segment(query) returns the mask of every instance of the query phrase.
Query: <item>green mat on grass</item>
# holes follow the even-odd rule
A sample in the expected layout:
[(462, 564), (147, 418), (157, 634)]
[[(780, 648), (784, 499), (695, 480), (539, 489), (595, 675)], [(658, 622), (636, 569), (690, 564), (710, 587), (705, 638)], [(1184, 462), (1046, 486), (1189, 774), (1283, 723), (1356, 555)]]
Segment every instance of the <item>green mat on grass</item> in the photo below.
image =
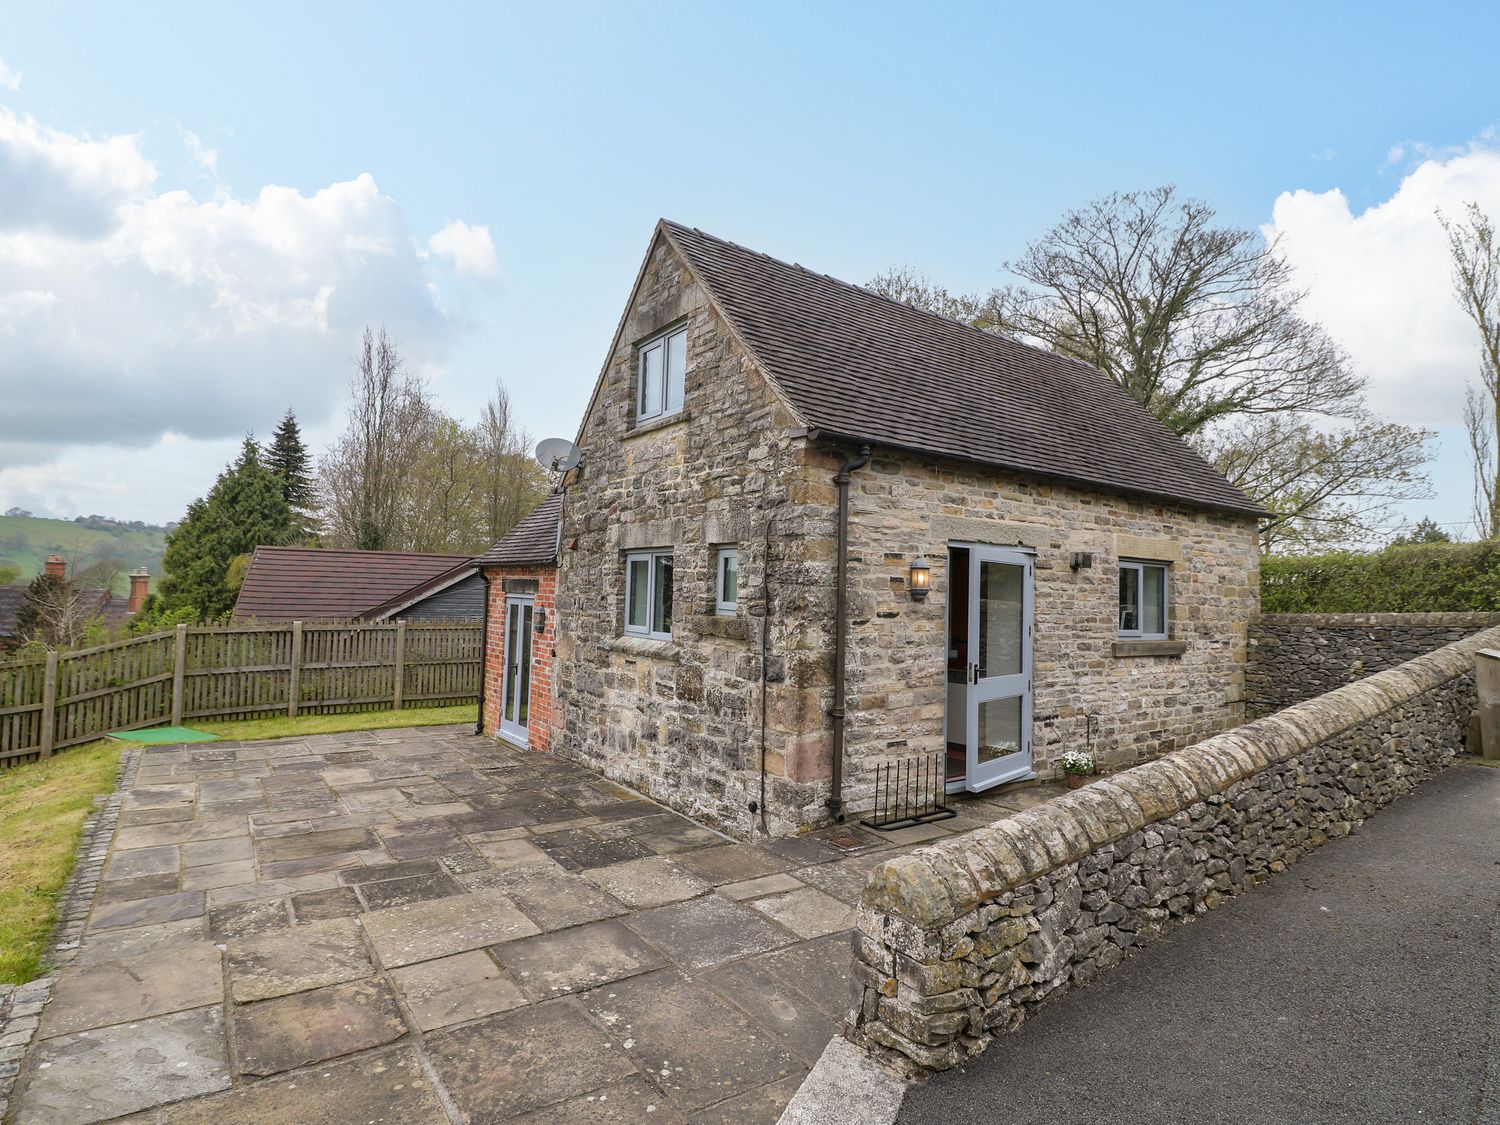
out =
[(118, 732), (110, 732), (109, 737), (130, 742), (153, 745), (208, 741), (217, 740), (218, 736), (186, 727), (169, 726)]

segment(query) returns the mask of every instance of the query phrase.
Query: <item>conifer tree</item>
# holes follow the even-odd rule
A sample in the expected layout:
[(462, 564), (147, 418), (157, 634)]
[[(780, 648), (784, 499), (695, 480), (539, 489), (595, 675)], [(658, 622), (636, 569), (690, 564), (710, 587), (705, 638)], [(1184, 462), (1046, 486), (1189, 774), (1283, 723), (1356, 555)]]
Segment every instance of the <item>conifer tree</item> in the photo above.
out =
[(161, 588), (163, 602), (169, 611), (192, 607), (204, 619), (224, 618), (233, 608), (236, 593), (228, 583), (228, 571), (236, 556), (249, 554), (259, 545), (283, 545), (297, 538), (294, 515), (282, 492), (282, 478), (266, 466), (253, 436), (246, 436), (239, 458), (221, 473), (206, 497), (194, 500), (180, 525), (169, 535), (163, 561), (165, 576)]
[(276, 429), (264, 455), (265, 465), (280, 478), (282, 495), (292, 512), (299, 537), (309, 537), (313, 530), (316, 493), (311, 471), (312, 460), (301, 437), (300, 427), (290, 407)]

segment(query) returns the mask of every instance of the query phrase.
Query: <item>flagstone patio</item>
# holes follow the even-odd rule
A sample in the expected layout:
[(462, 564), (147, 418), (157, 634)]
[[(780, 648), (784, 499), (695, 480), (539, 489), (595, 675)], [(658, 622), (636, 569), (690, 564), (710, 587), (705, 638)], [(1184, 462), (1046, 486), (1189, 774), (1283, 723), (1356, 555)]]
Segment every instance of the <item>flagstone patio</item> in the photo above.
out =
[(891, 854), (1048, 798), (1057, 787), (1033, 787), (963, 804), (959, 818), (885, 834), (849, 827), (808, 837), (752, 844), (735, 842), (564, 760), (511, 749), (460, 726), (146, 748), (124, 797), (114, 840), (77, 955), (59, 974), (11, 1101), (16, 1125), (114, 1120), (165, 1125), (218, 1122), (774, 1121), (839, 1024), (846, 1004), (851, 914), (870, 868)]

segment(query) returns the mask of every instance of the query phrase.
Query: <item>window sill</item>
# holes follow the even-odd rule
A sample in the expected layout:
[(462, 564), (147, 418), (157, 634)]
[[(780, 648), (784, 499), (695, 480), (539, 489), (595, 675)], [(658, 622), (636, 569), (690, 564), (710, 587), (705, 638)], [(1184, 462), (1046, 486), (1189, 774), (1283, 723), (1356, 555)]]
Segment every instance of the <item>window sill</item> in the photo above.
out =
[(604, 647), (608, 650), (629, 656), (674, 661), (680, 658), (681, 648), (675, 641), (663, 640), (633, 635), (623, 635), (605, 642)]
[(654, 418), (648, 421), (636, 424), (623, 435), (624, 440), (646, 435), (690, 420), (691, 415), (686, 409), (663, 417)]
[(1171, 657), (1180, 656), (1185, 653), (1188, 644), (1184, 641), (1167, 639), (1157, 640), (1123, 639), (1113, 642), (1112, 655), (1117, 658), (1140, 657)]

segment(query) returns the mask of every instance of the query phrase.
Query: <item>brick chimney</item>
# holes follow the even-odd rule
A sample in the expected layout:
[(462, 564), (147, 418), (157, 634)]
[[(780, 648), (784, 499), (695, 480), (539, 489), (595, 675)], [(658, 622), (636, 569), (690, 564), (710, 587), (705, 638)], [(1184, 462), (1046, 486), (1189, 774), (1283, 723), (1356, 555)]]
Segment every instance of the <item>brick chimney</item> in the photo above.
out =
[(46, 575), (60, 579), (66, 579), (66, 563), (64, 557), (59, 554), (51, 554), (46, 557), (44, 569)]
[(127, 607), (127, 613), (132, 615), (138, 613), (142, 608), (149, 591), (149, 572), (144, 568), (138, 568), (130, 573), (130, 586)]

